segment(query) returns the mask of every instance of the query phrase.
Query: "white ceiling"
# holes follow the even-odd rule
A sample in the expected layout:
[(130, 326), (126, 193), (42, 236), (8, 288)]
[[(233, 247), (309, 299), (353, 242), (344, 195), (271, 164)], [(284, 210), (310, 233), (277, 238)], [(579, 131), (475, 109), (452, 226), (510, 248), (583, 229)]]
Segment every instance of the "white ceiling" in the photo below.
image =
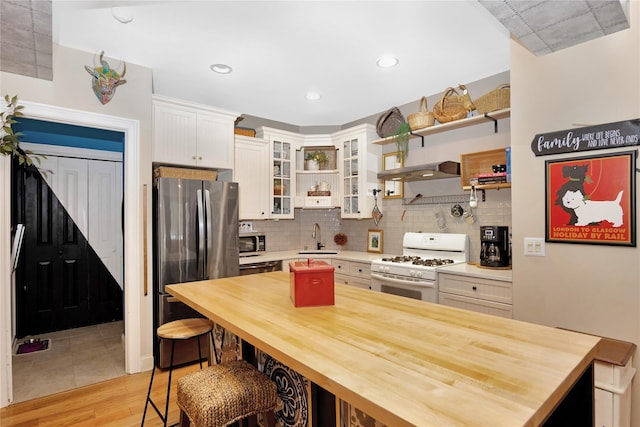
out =
[[(154, 93), (210, 105), (254, 116), (301, 126), (341, 125), (442, 91), (446, 87), (478, 80), (509, 69), (509, 32), (475, 0), (445, 1), (186, 1), (125, 1), (53, 0), (53, 43), (90, 52), (103, 51), (114, 69), (120, 60), (152, 68)], [(111, 14), (111, 6), (127, 6), (133, 14), (134, 20), (126, 25), (116, 21)], [(393, 69), (379, 69), (375, 60), (386, 54), (396, 55), (401, 62)], [(233, 73), (226, 75), (214, 74), (208, 67), (214, 63), (224, 63), (233, 67)], [(312, 89), (322, 94), (320, 101), (308, 102), (304, 94)], [(127, 85), (133, 85), (136, 81), (129, 79)]]

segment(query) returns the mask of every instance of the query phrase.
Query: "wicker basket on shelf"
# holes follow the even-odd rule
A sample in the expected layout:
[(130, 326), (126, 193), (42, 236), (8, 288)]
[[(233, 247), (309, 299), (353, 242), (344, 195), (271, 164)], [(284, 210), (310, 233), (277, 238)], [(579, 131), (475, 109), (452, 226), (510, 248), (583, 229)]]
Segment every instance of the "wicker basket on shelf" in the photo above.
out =
[(407, 118), (410, 127), (412, 131), (428, 127), (433, 126), (435, 119), (433, 113), (428, 110), (427, 105), (427, 99), (423, 96), (420, 103), (420, 111), (414, 114), (410, 114)]
[(463, 91), (463, 95), (461, 95), (452, 87), (447, 88), (443, 93), (438, 103), (434, 106), (433, 111), (434, 117), (440, 123), (445, 123), (461, 119), (467, 117), (468, 113), (474, 109), (475, 107), (464, 85), (459, 85), (459, 88)]
[(500, 84), (497, 88), (473, 101), (479, 115), (489, 112), (511, 107), (510, 106), (510, 84)]

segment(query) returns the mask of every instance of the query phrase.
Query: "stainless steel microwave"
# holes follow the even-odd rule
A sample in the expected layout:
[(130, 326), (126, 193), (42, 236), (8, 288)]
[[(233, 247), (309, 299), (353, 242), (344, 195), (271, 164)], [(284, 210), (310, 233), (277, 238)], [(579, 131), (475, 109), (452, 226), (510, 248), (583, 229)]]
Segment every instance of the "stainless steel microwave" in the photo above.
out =
[(241, 257), (252, 256), (258, 255), (266, 251), (266, 236), (262, 233), (239, 233), (239, 254)]

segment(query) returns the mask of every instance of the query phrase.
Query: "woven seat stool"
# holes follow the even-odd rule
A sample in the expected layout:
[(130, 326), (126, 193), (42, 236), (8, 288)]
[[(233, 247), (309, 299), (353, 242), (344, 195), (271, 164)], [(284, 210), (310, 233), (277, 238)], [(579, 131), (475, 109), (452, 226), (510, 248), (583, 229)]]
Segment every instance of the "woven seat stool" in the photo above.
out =
[(196, 338), (198, 349), (200, 368), (202, 370), (202, 355), (200, 343), (200, 337), (209, 334), (211, 342), (213, 342), (213, 324), (209, 319), (201, 318), (192, 318), (188, 319), (181, 319), (166, 323), (157, 328), (157, 336), (160, 343), (164, 340), (171, 341), (171, 352), (164, 414), (160, 410), (151, 397), (152, 386), (156, 369), (156, 363), (153, 367), (142, 419), (141, 426), (144, 426), (145, 418), (149, 403), (161, 419), (165, 427), (167, 426), (172, 374), (173, 369), (175, 342), (182, 340), (186, 340)]
[(192, 425), (196, 427), (223, 427), (252, 415), (266, 413), (267, 422), (269, 426), (275, 426), (274, 410), (279, 406), (279, 400), (276, 384), (267, 376), (245, 361), (239, 360), (211, 366), (196, 372), (191, 373), (179, 379), (177, 387), (177, 403), (181, 411), (180, 420), (180, 426), (184, 427)]

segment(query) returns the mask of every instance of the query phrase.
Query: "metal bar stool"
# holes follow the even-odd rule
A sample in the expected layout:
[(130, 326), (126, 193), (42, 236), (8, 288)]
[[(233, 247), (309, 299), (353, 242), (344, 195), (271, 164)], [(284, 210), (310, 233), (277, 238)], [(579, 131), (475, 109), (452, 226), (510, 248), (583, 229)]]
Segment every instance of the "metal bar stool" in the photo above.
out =
[(280, 404), (276, 384), (266, 375), (244, 360), (235, 360), (212, 366), (186, 375), (178, 380), (177, 389), (177, 403), (180, 409), (180, 427), (187, 427), (192, 424), (197, 427), (223, 427), (252, 415), (265, 413), (268, 427), (275, 426), (275, 410)]
[(197, 338), (200, 369), (202, 369), (202, 358), (200, 342), (200, 337), (209, 333), (211, 340), (213, 344), (213, 333), (212, 335), (213, 324), (209, 319), (199, 318), (192, 318), (173, 321), (160, 326), (157, 330), (157, 334), (160, 344), (163, 340), (170, 340), (172, 344), (171, 349), (170, 363), (165, 406), (163, 415), (150, 396), (156, 368), (155, 363), (152, 373), (150, 381), (141, 424), (143, 427), (149, 402), (153, 408), (161, 419), (165, 427), (167, 426), (168, 413), (173, 365), (175, 342), (179, 340), (183, 340)]

